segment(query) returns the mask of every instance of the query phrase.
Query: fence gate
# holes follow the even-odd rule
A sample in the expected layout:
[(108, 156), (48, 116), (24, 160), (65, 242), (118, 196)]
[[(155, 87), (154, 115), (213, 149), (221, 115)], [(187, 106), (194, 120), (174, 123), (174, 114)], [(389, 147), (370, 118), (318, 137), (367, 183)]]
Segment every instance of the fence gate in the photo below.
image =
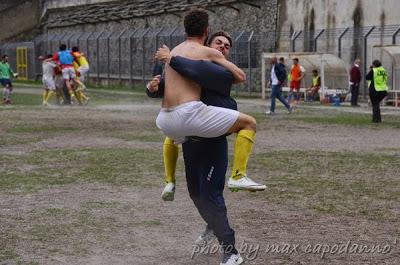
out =
[(28, 80), (28, 68), (27, 51), (27, 47), (17, 47), (16, 50), (17, 67), (17, 71), (19, 76), (18, 78), (21, 80)]

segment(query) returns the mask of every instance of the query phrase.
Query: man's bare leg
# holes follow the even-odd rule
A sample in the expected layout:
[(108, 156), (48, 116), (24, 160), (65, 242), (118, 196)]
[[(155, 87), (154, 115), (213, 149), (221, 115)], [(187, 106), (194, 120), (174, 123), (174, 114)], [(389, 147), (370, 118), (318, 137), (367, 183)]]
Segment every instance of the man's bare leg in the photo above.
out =
[(71, 99), (71, 104), (73, 104), (75, 100), (75, 97), (73, 88), (70, 80), (66, 79), (65, 81), (67, 88), (69, 94)]

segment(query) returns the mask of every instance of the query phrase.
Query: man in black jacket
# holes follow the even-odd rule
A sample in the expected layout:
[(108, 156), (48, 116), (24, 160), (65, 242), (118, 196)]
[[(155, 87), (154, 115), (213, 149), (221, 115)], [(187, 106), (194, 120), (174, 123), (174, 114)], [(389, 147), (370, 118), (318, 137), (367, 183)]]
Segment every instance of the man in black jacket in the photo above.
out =
[(271, 115), (275, 113), (275, 106), (276, 98), (286, 107), (290, 114), (292, 111), (293, 107), (289, 105), (287, 101), (285, 99), (282, 94), (282, 86), (284, 83), (286, 79), (287, 75), (284, 63), (284, 59), (282, 56), (279, 60), (279, 64), (277, 61), (277, 58), (272, 56), (271, 61), (271, 67), (270, 80), (272, 89), (271, 94), (271, 103), (270, 110), (266, 112), (267, 115)]

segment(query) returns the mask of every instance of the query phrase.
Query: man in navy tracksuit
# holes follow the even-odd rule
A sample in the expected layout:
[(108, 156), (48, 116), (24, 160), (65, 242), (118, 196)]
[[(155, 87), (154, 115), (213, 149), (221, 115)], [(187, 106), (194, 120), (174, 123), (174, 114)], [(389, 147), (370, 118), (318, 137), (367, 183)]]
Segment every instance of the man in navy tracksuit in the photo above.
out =
[(284, 58), (280, 58), (278, 63), (276, 57), (272, 57), (271, 60), (271, 69), (270, 78), (272, 90), (271, 93), (271, 103), (270, 110), (266, 112), (267, 115), (271, 115), (275, 113), (275, 108), (276, 98), (286, 107), (289, 112), (289, 114), (292, 110), (292, 108), (282, 95), (282, 86), (286, 80), (287, 79), (287, 75), (284, 63)]
[[(235, 247), (235, 235), (234, 231), (229, 224), (223, 193), (225, 182), (225, 178), (228, 162), (228, 148), (226, 136), (222, 136), (217, 138), (211, 138), (189, 137), (188, 141), (182, 144), (188, 190), (191, 198), (199, 212), (201, 216), (207, 224), (206, 230), (196, 241), (197, 244), (206, 243), (215, 235), (225, 253), (222, 264), (239, 264), (243, 262)], [(184, 76), (193, 80), (200, 84), (202, 91), (201, 99), (205, 104), (237, 110), (237, 103), (230, 95), (231, 88), (233, 81), (233, 75), (226, 69), (220, 66), (210, 62), (201, 60), (196, 61), (177, 56), (171, 59), (170, 66), (176, 71)], [(153, 97), (163, 97), (164, 85), (162, 78), (158, 86), (158, 90), (152, 93), (147, 89), (148, 96)], [(217, 38), (219, 34), (210, 36), (210, 42)], [(229, 48), (223, 52), (228, 53), (232, 44), (229, 40)]]

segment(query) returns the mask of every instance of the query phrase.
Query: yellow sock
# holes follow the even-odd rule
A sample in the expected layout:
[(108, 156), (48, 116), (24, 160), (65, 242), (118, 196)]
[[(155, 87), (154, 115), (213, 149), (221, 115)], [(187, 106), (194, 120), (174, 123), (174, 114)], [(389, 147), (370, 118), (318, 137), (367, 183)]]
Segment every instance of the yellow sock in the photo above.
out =
[(240, 131), (237, 135), (235, 142), (234, 151), (234, 159), (232, 171), (232, 178), (236, 180), (246, 175), (248, 159), (252, 151), (252, 149), (255, 139), (256, 132), (252, 130), (245, 129)]
[(178, 145), (174, 144), (174, 141), (170, 138), (166, 137), (163, 146), (163, 154), (165, 173), (165, 179), (167, 183), (171, 182), (175, 183), (175, 173), (178, 156)]
[(87, 98), (82, 91), (77, 91), (76, 93), (78, 96), (80, 101), (87, 100)]
[(50, 99), (54, 93), (53, 91), (49, 91), (47, 94), (45, 101), (48, 102), (49, 102)]
[(85, 94), (81, 91), (79, 91), (80, 95), (83, 100), (87, 100), (88, 99)]
[(46, 102), (46, 99), (48, 95), (49, 91), (50, 90), (44, 90), (42, 97), (43, 98), (43, 102)]
[(65, 102), (65, 100), (64, 93), (59, 91), (56, 92), (57, 99), (59, 103)]
[(82, 103), (81, 95), (80, 95), (79, 91), (75, 91), (75, 93), (74, 93), (76, 98), (80, 104), (81, 103)]

